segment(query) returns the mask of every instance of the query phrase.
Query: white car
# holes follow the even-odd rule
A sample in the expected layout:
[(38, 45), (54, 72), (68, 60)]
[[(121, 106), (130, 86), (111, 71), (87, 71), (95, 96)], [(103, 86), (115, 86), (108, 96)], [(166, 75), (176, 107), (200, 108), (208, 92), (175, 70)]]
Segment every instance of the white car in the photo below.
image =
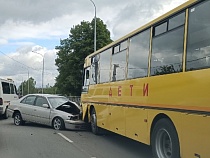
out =
[(3, 118), (7, 119), (8, 115), (7, 113), (7, 109), (10, 103), (10, 101), (14, 100), (18, 100), (19, 99), (17, 93), (16, 86), (14, 85), (14, 81), (11, 79), (1, 79), (0, 77), (0, 115), (3, 115)]
[(29, 94), (16, 101), (12, 101), (9, 106), (7, 110), (8, 115), (14, 118), (14, 124), (18, 126), (24, 124), (27, 120), (27, 122), (31, 122), (48, 125), (53, 127), (54, 129), (59, 130), (65, 129), (76, 130), (82, 130), (86, 129), (86, 125), (84, 121), (80, 120), (80, 115), (81, 111), (80, 107), (76, 103), (71, 101), (65, 97), (56, 95), (44, 94)]

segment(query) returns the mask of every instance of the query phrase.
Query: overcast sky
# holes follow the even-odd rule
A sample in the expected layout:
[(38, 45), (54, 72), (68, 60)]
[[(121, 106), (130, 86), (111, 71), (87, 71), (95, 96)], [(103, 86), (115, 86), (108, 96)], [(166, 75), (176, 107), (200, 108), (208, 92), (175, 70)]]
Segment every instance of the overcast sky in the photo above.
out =
[[(55, 82), (55, 78), (58, 74), (55, 64), (56, 53), (55, 46), (60, 45), (60, 39), (68, 38), (70, 28), (84, 20), (87, 21), (91, 21), (94, 16), (94, 7), (90, 0), (48, 0), (50, 1), (42, 0), (0, 0), (0, 60), (0, 78), (12, 78), (18, 87), (22, 81), (27, 80), (28, 74), (35, 79), (37, 83), (36, 87), (41, 87), (42, 56), (34, 53), (32, 51), (42, 54), (44, 57), (44, 85), (50, 84), (49, 85), (53, 86)], [(111, 37), (114, 41), (121, 37), (143, 25), (157, 17), (183, 3), (188, 0), (94, 0), (97, 10), (97, 17), (101, 18), (107, 26), (111, 33)]]

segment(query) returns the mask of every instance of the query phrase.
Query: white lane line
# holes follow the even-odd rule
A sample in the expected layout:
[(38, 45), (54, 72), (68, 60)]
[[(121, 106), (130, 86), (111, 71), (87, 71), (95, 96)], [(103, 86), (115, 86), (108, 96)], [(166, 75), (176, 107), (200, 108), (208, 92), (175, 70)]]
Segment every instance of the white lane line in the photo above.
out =
[(73, 143), (73, 141), (68, 138), (61, 133), (56, 133), (59, 135), (63, 138), (70, 143)]
[[(70, 143), (72, 143), (74, 142), (61, 133), (56, 133), (59, 135), (63, 138)], [(90, 158), (97, 158), (93, 156), (92, 156), (84, 150), (83, 150), (77, 146), (76, 146), (79, 150), (90, 156)], [(74, 145), (75, 145), (75, 144), (74, 143)]]

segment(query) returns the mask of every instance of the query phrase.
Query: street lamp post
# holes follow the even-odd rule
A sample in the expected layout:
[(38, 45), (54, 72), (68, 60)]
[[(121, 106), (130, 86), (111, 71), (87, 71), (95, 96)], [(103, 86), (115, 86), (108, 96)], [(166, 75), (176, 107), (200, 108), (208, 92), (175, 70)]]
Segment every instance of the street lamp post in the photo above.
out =
[[(26, 82), (27, 89), (26, 94), (29, 94), (30, 93), (29, 88), (30, 90), (29, 86), (30, 88), (29, 81), (29, 67), (27, 65), (27, 70), (28, 74), (27, 72), (28, 76), (28, 80)], [(22, 96), (23, 94), (23, 78), (22, 80)], [(27, 93), (27, 91), (28, 91), (28, 92)]]
[(44, 55), (41, 54), (37, 52), (33, 51), (31, 51), (42, 56), (43, 60), (43, 64), (42, 75), (42, 95), (44, 92), (43, 91), (43, 87), (44, 73)]
[(28, 95), (29, 93), (29, 69), (28, 71)]
[(19, 94), (23, 96), (24, 96), (23, 90), (24, 90), (23, 82), (24, 84), (23, 80), (23, 76), (22, 78), (22, 89), (21, 87), (22, 91), (21, 89), (22, 93), (23, 94)]
[(94, 24), (94, 53), (96, 50), (96, 6), (94, 2), (92, 1), (94, 0), (90, 0), (94, 6), (95, 11), (95, 15), (94, 20), (95, 21)]

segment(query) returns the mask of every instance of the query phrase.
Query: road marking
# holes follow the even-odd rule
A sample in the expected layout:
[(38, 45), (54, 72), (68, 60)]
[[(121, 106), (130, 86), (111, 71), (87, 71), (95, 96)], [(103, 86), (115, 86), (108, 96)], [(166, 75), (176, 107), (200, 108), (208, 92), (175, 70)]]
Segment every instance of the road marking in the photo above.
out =
[(63, 138), (70, 143), (73, 143), (73, 141), (68, 138), (61, 133), (56, 133), (59, 135)]
[[(89, 156), (91, 157), (89, 158), (97, 158), (95, 156), (91, 156), (89, 153), (84, 150), (80, 148), (75, 144), (72, 144), (82, 152), (88, 155)], [(70, 143), (72, 143), (74, 142), (61, 133), (56, 133), (59, 135), (63, 138)], [(54, 134), (56, 134), (55, 132)]]

